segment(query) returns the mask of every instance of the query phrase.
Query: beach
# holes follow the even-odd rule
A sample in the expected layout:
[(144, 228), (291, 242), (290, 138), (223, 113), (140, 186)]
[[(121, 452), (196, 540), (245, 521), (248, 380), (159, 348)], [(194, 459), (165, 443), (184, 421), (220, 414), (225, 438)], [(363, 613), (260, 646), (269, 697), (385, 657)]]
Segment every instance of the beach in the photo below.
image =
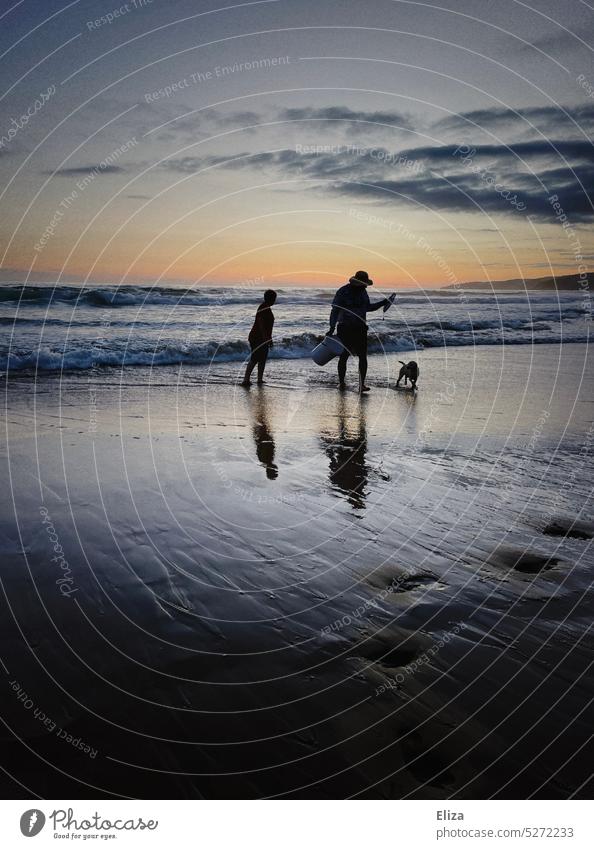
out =
[[(1, 97), (0, 444), (0, 773), (8, 846), (24, 839), (152, 841), (171, 849), (197, 842), (243, 849), (357, 848), (385, 839), (395, 813), (397, 849), (525, 839), (586, 847), (594, 788), (594, 463), (594, 201), (594, 21), (588, 0), (563, 3), (261, 0), (218, 5), (205, 0), (15, 3), (2, 8), (4, 88)], [(352, 799), (375, 803), (371, 817), (342, 804)], [(253, 806), (265, 800), (298, 802), (290, 823), (284, 806)]]
[[(55, 798), (587, 798), (592, 791), (589, 705), (592, 698), (592, 556), (591, 463), (594, 435), (594, 365), (588, 345), (542, 340), (537, 344), (484, 344), (408, 349), (388, 346), (370, 356), (370, 397), (359, 397), (351, 362), (348, 392), (337, 391), (334, 363), (320, 370), (304, 356), (270, 360), (264, 387), (240, 388), (241, 358), (169, 363), (56, 371), (9, 371), (5, 379), (6, 432), (1, 461), (6, 482), (2, 526), (4, 609), (0, 624), (4, 669), (4, 796)], [(418, 393), (393, 389), (401, 361), (416, 358), (421, 368)]]

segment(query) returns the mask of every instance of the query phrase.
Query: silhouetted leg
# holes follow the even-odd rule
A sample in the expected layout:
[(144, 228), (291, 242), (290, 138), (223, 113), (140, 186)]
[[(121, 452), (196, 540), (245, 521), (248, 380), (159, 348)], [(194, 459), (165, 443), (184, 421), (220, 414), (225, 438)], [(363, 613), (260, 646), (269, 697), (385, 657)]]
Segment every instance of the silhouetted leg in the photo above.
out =
[(367, 372), (368, 365), (367, 358), (367, 354), (365, 353), (359, 356), (359, 369), (360, 385), (360, 389), (366, 388), (365, 385), (365, 380)]
[(368, 388), (365, 383), (368, 365), (367, 356), (367, 330), (365, 327), (361, 332), (357, 347), (358, 347), (359, 370), (360, 384), (360, 392), (368, 391)]
[(249, 385), (251, 375), (256, 363), (252, 355), (249, 360), (247, 365), (242, 385)]
[(258, 383), (263, 383), (263, 377), (267, 359), (268, 353), (268, 348), (265, 348), (260, 354), (258, 362)]
[(259, 348), (252, 348), (251, 355), (247, 365), (242, 385), (249, 385), (251, 375), (257, 364), (258, 366), (258, 380), (261, 381), (260, 372), (260, 366), (262, 353)]
[(345, 383), (347, 363), (350, 353), (346, 350), (339, 356), (338, 363), (338, 372), (339, 382), (341, 386)]
[(365, 383), (366, 376), (368, 367), (367, 354), (364, 354), (359, 357), (359, 370), (360, 376), (362, 383)]

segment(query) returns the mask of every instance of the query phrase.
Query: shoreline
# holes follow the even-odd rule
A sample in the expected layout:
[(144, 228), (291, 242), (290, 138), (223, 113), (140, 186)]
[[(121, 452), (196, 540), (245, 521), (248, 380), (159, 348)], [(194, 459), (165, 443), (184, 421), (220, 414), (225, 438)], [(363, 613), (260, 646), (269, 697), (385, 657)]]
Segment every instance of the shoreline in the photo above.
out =
[[(0, 371), (0, 377), (7, 385), (20, 379), (36, 382), (42, 379), (87, 380), (92, 375), (99, 377), (108, 377), (118, 374), (125, 375), (162, 374), (164, 378), (175, 374), (178, 381), (184, 371), (207, 372), (211, 379), (228, 374), (229, 369), (242, 370), (249, 358), (249, 349), (246, 342), (246, 351), (242, 358), (196, 361), (157, 362), (153, 364), (141, 363), (96, 365), (82, 368), (20, 369)], [(554, 340), (543, 339), (530, 342), (505, 341), (480, 343), (433, 345), (422, 348), (404, 348), (378, 351), (369, 349), (368, 358), (370, 363), (387, 363), (402, 356), (408, 359), (412, 355), (419, 359), (436, 354), (450, 352), (454, 354), (492, 349), (500, 352), (508, 348), (523, 350), (540, 347), (562, 349), (568, 346), (574, 346), (587, 350), (587, 341), (583, 339), (571, 339), (561, 342)], [(312, 363), (309, 347), (301, 356), (290, 355), (278, 356), (273, 350), (268, 358), (267, 378), (276, 365), (306, 364), (311, 376), (321, 378), (319, 382), (324, 383), (323, 375), (333, 372), (333, 365), (321, 368)], [(397, 369), (380, 368), (380, 388), (385, 385), (384, 372), (397, 376)], [(323, 333), (314, 338), (320, 342), (324, 337)], [(126, 385), (120, 382), (112, 385)], [(354, 361), (351, 357), (351, 369)], [(172, 385), (168, 381), (164, 386)]]

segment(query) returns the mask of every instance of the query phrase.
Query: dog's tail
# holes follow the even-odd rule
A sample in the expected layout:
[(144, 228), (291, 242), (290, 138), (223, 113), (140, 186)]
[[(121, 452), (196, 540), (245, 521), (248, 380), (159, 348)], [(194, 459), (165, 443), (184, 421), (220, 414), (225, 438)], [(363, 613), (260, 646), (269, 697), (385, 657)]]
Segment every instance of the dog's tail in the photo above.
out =
[(406, 363), (402, 361), (399, 361), (403, 366), (407, 364)]

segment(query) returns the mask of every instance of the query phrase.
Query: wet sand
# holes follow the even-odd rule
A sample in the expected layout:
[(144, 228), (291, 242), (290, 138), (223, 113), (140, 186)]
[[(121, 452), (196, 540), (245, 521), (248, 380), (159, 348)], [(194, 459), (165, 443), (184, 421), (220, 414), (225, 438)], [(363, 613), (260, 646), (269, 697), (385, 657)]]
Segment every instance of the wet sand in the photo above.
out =
[(0, 625), (4, 686), (2, 735), (5, 797), (292, 798), (562, 798), (591, 796), (592, 615), (592, 455), (594, 436), (594, 369), (585, 345), (429, 350), (422, 353), (418, 394), (393, 389), (399, 356), (370, 357), (370, 397), (335, 390), (333, 369), (318, 370), (302, 360), (270, 362), (267, 385), (244, 390), (233, 384), (242, 367), (155, 369), (11, 380), (7, 388), (7, 430), (1, 459), (6, 487), (1, 531), (3, 609)]

